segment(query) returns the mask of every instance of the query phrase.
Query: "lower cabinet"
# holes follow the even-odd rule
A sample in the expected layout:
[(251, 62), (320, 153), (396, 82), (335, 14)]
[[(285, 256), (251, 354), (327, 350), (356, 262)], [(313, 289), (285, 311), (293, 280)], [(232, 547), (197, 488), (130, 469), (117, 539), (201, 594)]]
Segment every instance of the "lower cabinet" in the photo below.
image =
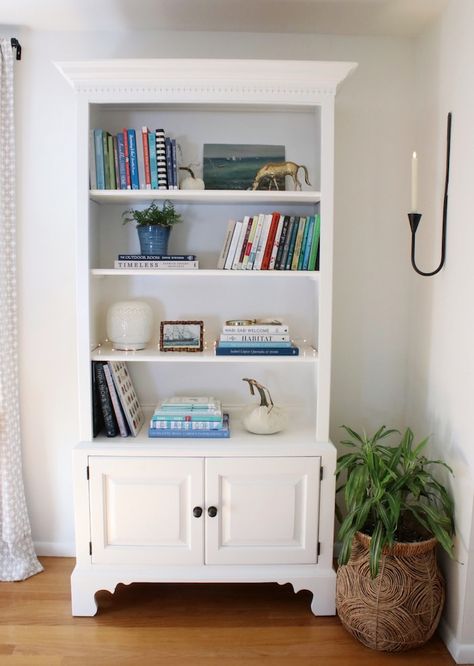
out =
[(320, 457), (251, 457), (245, 458), (141, 457), (89, 456), (89, 483), (91, 554), (92, 565), (207, 565), (232, 565), (317, 564), (320, 467)]

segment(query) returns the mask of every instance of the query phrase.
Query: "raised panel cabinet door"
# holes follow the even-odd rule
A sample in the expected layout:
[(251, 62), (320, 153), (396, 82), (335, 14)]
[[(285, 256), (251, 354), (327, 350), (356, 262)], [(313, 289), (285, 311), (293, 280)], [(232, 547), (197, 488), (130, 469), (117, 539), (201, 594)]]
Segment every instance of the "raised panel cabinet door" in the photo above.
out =
[(136, 565), (175, 564), (203, 564), (203, 515), (197, 516), (193, 510), (203, 506), (203, 458), (106, 457), (89, 457), (90, 479), (90, 507), (92, 552), (91, 559), (93, 564), (111, 564), (118, 563)]
[(206, 564), (267, 564), (316, 563), (318, 530), (320, 457), (275, 458), (212, 458), (206, 460), (206, 525), (205, 558)]

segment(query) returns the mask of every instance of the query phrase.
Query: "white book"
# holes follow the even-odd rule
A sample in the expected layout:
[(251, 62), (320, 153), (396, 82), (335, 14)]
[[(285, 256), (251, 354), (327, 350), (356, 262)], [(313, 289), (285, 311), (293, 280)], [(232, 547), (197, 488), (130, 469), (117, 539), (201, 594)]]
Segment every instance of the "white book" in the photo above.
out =
[(289, 334), (289, 326), (285, 324), (276, 325), (268, 324), (254, 324), (256, 325), (242, 326), (230, 326), (224, 325), (222, 330), (223, 334), (285, 334)]
[(242, 225), (242, 221), (237, 221), (234, 229), (231, 243), (224, 267), (225, 270), (230, 270), (232, 267), (234, 257)]
[(273, 214), (266, 214), (264, 218), (262, 229), (258, 246), (256, 258), (254, 263), (253, 270), (260, 270), (267, 242), (271, 224), (273, 218)]
[(269, 270), (274, 270), (276, 258), (280, 242), (284, 219), (284, 215), (280, 215), (280, 218), (278, 223), (277, 230), (272, 251), (269, 266)]
[(251, 271), (253, 268), (256, 256), (265, 216), (264, 214), (261, 214), (256, 217), (258, 217), (256, 229), (254, 238), (249, 258), (246, 269)]
[(237, 270), (241, 268), (240, 256), (242, 251), (242, 247), (244, 242), (245, 237), (247, 228), (250, 220), (250, 216), (245, 216), (243, 220), (242, 226), (239, 239), (237, 245), (233, 263), (232, 268), (233, 270)]
[(225, 265), (226, 260), (230, 247), (236, 222), (235, 220), (229, 220), (228, 225), (221, 252), (218, 259), (217, 265), (217, 269), (223, 269)]
[(287, 334), (259, 333), (222, 333), (220, 336), (220, 341), (225, 342), (289, 342), (291, 337)]

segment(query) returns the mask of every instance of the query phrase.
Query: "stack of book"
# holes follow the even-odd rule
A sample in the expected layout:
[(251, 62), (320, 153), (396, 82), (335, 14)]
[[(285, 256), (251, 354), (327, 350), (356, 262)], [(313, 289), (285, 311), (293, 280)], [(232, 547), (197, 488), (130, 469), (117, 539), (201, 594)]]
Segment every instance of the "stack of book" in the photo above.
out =
[(178, 172), (176, 140), (166, 136), (163, 129), (150, 130), (146, 127), (142, 127), (138, 140), (135, 129), (126, 129), (114, 135), (104, 129), (95, 129), (90, 131), (89, 139), (90, 167), (90, 189), (178, 189)]
[(230, 220), (217, 265), (217, 269), (232, 270), (319, 270), (320, 217), (319, 213), (308, 216), (284, 215), (276, 212), (272, 214), (258, 214), (251, 216), (245, 216), (243, 220)]
[(114, 263), (114, 269), (132, 269), (177, 270), (192, 270), (200, 268), (196, 255), (154, 255), (132, 254), (119, 254)]
[(149, 437), (164, 438), (226, 438), (230, 437), (229, 420), (229, 414), (223, 413), (221, 402), (213, 397), (175, 396), (159, 403), (154, 412), (150, 422)]
[(118, 435), (125, 437), (129, 435), (136, 436), (144, 422), (144, 416), (131, 379), (126, 364), (122, 362), (97, 362), (92, 362), (93, 427), (93, 434), (95, 438), (104, 429), (107, 437), (114, 437)]
[(280, 322), (270, 324), (234, 325), (225, 324), (216, 345), (216, 355), (252, 355), (257, 356), (274, 355), (295, 356), (299, 355), (299, 348), (293, 344), (290, 338), (288, 325)]

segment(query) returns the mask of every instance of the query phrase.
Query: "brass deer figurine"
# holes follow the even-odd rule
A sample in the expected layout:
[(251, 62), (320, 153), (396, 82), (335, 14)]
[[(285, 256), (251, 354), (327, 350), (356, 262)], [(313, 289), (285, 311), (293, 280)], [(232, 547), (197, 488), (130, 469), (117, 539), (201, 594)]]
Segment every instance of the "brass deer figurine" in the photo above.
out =
[(303, 165), (299, 165), (290, 161), (275, 163), (268, 163), (260, 168), (257, 173), (253, 183), (252, 190), (256, 190), (264, 179), (268, 179), (270, 182), (270, 189), (273, 182), (276, 189), (279, 190), (277, 179), (287, 176), (291, 176), (296, 190), (301, 190), (301, 184), (298, 178), (298, 172), (301, 167), (304, 171), (306, 184), (311, 185), (309, 181), (307, 168)]

